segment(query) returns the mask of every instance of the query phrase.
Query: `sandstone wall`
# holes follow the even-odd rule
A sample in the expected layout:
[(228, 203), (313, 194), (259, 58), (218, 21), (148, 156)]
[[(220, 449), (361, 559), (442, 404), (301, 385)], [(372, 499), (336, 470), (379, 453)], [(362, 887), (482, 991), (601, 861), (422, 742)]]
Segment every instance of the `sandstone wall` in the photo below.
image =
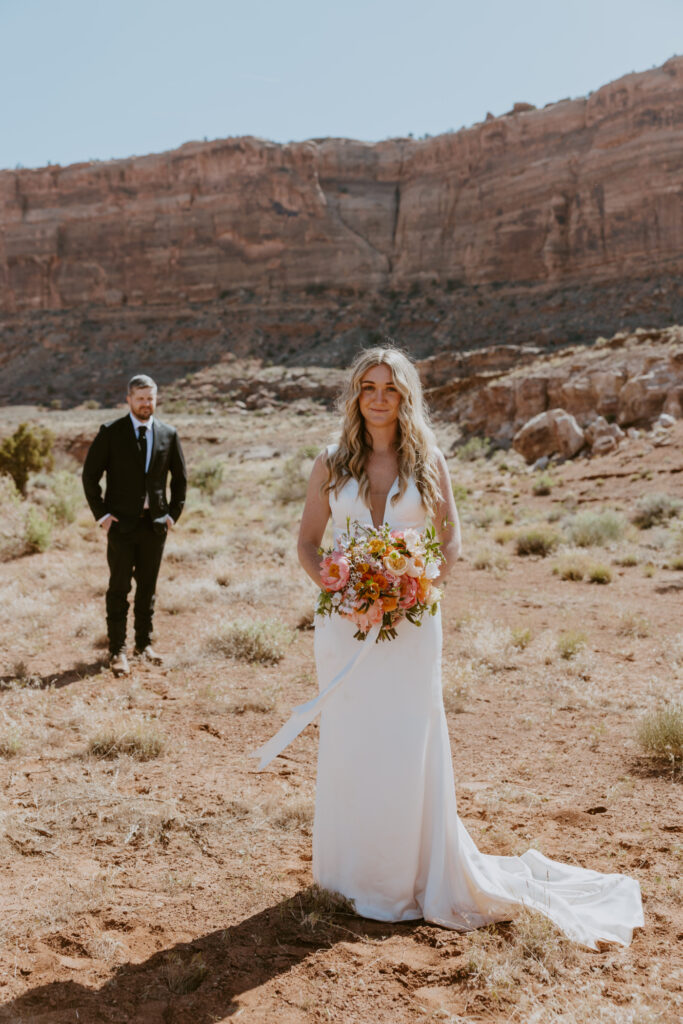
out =
[(432, 280), (470, 287), (498, 282), (544, 284), (677, 275), (683, 268), (683, 212), (681, 176), (683, 145), (683, 58), (674, 58), (657, 70), (629, 75), (582, 99), (558, 102), (541, 110), (518, 110), (459, 132), (421, 141), (398, 139), (371, 145), (337, 138), (281, 146), (249, 137), (191, 144), (163, 154), (101, 163), (0, 172), (0, 313), (70, 309), (90, 305), (113, 308), (213, 301), (247, 288), (265, 297), (304, 288), (401, 289)]

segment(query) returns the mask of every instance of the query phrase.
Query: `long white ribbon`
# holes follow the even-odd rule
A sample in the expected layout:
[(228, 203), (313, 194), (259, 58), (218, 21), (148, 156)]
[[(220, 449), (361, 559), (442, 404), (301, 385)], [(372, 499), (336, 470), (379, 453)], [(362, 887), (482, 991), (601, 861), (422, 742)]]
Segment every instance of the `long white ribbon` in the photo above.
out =
[(255, 751), (251, 752), (250, 756), (260, 758), (258, 770), (262, 770), (292, 742), (306, 726), (310, 724), (323, 709), (334, 691), (341, 685), (360, 664), (377, 640), (381, 624), (377, 624), (371, 629), (358, 649), (340, 672), (336, 675), (328, 686), (313, 699), (294, 708), (289, 719), (273, 737)]

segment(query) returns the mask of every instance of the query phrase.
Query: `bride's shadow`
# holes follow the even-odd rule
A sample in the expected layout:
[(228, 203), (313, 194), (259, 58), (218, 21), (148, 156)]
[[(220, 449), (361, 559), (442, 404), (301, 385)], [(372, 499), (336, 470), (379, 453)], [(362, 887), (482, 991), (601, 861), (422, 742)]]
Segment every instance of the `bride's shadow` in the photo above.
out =
[(238, 923), (157, 952), (143, 962), (122, 964), (98, 990), (69, 979), (40, 985), (0, 1007), (0, 1023), (40, 1020), (98, 1022), (161, 1024), (209, 1024), (238, 1012), (240, 995), (284, 974), (319, 950), (330, 948), (340, 941), (356, 941), (404, 931), (412, 926), (372, 922), (323, 903), (313, 886)]

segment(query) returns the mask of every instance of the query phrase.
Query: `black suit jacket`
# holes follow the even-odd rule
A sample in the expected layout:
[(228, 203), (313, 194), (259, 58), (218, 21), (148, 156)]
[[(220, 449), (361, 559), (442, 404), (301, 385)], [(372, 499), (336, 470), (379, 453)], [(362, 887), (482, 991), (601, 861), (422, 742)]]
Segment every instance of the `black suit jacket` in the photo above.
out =
[[(151, 459), (146, 475), (131, 416), (127, 415), (101, 427), (86, 456), (82, 476), (84, 490), (90, 507), (97, 521), (109, 512), (119, 520), (119, 531), (132, 530), (143, 511), (146, 493), (149, 497), (150, 513), (157, 529), (165, 529), (165, 518), (167, 514), (177, 523), (184, 505), (187, 485), (186, 469), (182, 450), (176, 429), (154, 418)], [(169, 472), (171, 477), (170, 498), (168, 502), (166, 490)], [(103, 497), (100, 482), (106, 472), (106, 490)]]

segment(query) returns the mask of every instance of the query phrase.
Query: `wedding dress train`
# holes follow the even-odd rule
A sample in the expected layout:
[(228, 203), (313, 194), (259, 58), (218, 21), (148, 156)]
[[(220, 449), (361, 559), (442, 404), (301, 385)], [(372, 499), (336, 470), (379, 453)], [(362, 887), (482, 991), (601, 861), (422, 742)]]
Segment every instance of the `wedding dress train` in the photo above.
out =
[[(351, 899), (360, 915), (383, 921), (425, 920), (462, 931), (510, 918), (521, 905), (542, 912), (574, 941), (595, 949), (599, 941), (629, 944), (633, 929), (644, 924), (638, 881), (625, 876), (598, 872), (552, 861), (533, 849), (518, 857), (481, 854), (458, 816), (449, 742), (441, 691), (441, 619), (426, 616), (420, 628), (401, 622), (396, 640), (372, 644), (327, 699), (321, 716), (313, 847), (313, 872), (316, 882)], [(315, 652), (320, 691), (324, 692), (361, 646), (353, 637), (354, 625), (336, 615), (316, 619)], [(417, 488), (413, 482), (394, 505), (388, 495), (384, 518), (394, 529), (424, 528), (425, 516)], [(352, 479), (330, 500), (335, 531), (344, 530), (348, 519), (370, 525), (371, 516)]]

